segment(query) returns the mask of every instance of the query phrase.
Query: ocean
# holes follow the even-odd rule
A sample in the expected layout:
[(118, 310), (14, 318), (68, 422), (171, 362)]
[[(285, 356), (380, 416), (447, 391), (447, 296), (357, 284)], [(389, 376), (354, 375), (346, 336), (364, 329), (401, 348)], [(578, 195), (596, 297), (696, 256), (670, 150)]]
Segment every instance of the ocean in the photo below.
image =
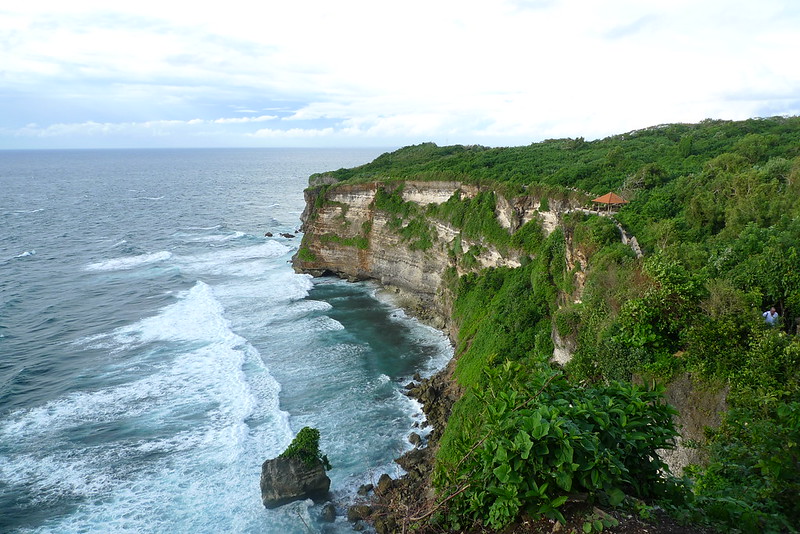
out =
[[(0, 533), (265, 533), (352, 532), (351, 525), (342, 517), (360, 485), (376, 481), (382, 473), (401, 474), (393, 459), (412, 447), (407, 438), (423, 421), (420, 406), (402, 393), (415, 371), (428, 377), (447, 363), (453, 351), (445, 335), (408, 317), (373, 285), (295, 274), (289, 260), (298, 247), (304, 188), (311, 173), (365, 164), (383, 152), (375, 149), (167, 149), (141, 150), (0, 151)], [(280, 454), (304, 425), (321, 431), (321, 448), (331, 461), (332, 496), (340, 515), (332, 525), (320, 520), (321, 505), (302, 500), (270, 511), (261, 505), (259, 483), (261, 463)]]

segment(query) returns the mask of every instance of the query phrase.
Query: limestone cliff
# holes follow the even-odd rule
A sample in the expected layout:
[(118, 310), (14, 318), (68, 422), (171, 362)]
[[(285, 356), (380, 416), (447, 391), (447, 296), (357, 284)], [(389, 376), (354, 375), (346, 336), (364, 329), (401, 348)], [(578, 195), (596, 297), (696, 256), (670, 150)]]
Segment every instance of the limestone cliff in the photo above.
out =
[[(400, 183), (375, 182), (359, 184), (324, 185), (307, 189), (305, 193), (306, 208), (301, 217), (304, 235), (301, 247), (293, 261), (295, 270), (316, 275), (330, 274), (353, 280), (374, 280), (401, 293), (406, 306), (425, 319), (432, 319), (443, 327), (450, 314), (442, 282), (446, 272), (451, 268), (460, 274), (472, 269), (501, 266), (520, 266), (521, 252), (512, 250), (501, 250), (484, 240), (465, 237), (461, 230), (439, 219), (424, 216), (424, 208), (432, 204), (439, 205), (458, 195), (461, 199), (470, 198), (487, 189), (474, 185), (450, 181), (408, 181)], [(567, 207), (564, 202), (550, 202), (552, 211), (539, 212), (539, 199), (525, 195), (509, 198), (497, 193), (497, 207), (495, 215), (499, 224), (511, 232), (532, 219), (538, 219), (546, 229), (553, 230), (559, 211)], [(376, 207), (376, 196), (379, 191), (399, 193), (403, 201), (420, 207), (430, 239), (430, 246), (416, 247), (405, 234), (409, 220), (398, 221), (398, 214)], [(471, 262), (465, 264), (457, 251), (469, 251)]]
[[(447, 289), (446, 278), (487, 267), (517, 267), (527, 259), (522, 252), (511, 247), (499, 248), (486, 239), (466, 236), (464, 231), (434, 214), (431, 208), (455, 199), (468, 199), (490, 192), (494, 195), (494, 217), (498, 225), (511, 234), (530, 221), (537, 221), (543, 234), (547, 235), (562, 225), (564, 214), (581, 210), (581, 196), (543, 199), (528, 194), (506, 195), (487, 187), (453, 181), (406, 181), (350, 184), (320, 183), (305, 190), (306, 208), (302, 215), (303, 241), (293, 260), (294, 270), (318, 276), (328, 274), (351, 280), (374, 280), (400, 294), (400, 304), (418, 317), (448, 331), (453, 340), (458, 332), (451, 319), (451, 299)], [(565, 265), (573, 277), (570, 292), (559, 292), (559, 307), (580, 303), (590, 254), (573, 242), (571, 232), (565, 227)], [(704, 420), (696, 420), (687, 415), (700, 400), (685, 392), (669, 398), (682, 414), (676, 421), (687, 439), (701, 440)], [(552, 334), (554, 349), (553, 360), (562, 365), (568, 362), (577, 348), (575, 336), (560, 336), (554, 324)], [(674, 472), (679, 472), (686, 463), (686, 451), (682, 447), (668, 458)], [(631, 239), (621, 228), (621, 239), (625, 243)], [(724, 402), (724, 394), (713, 402)]]

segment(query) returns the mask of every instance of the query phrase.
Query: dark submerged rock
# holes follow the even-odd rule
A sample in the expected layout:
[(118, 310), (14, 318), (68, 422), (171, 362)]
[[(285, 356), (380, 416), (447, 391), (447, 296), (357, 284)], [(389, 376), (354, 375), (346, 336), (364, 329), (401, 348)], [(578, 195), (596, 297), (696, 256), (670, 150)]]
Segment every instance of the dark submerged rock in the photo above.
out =
[(385, 473), (381, 475), (378, 481), (377, 487), (376, 489), (377, 493), (381, 495), (386, 494), (391, 490), (393, 483), (393, 479), (387, 474)]
[(324, 505), (321, 511), (320, 518), (324, 521), (330, 523), (335, 521), (337, 514), (336, 508), (334, 504), (329, 502)]
[(399, 531), (397, 521), (392, 517), (385, 517), (387, 518), (380, 517), (375, 520), (374, 525), (375, 530), (377, 534), (391, 534)]
[(347, 518), (349, 522), (355, 523), (363, 520), (367, 518), (371, 515), (372, 510), (370, 506), (362, 504), (354, 505), (349, 508), (347, 514)]
[(310, 467), (298, 459), (292, 458), (276, 458), (263, 462), (260, 483), (263, 505), (268, 508), (273, 508), (296, 500), (311, 499), (317, 501), (327, 499), (331, 482), (321, 462), (317, 463)]

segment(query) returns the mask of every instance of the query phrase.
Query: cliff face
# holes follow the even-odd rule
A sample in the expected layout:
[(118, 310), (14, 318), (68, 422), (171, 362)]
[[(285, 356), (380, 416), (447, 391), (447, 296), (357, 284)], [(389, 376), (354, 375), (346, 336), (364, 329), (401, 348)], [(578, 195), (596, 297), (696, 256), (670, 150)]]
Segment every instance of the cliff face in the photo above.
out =
[[(461, 199), (473, 198), (488, 189), (457, 182), (425, 182), (407, 181), (402, 183), (322, 184), (305, 191), (306, 208), (302, 216), (303, 242), (293, 261), (294, 270), (319, 276), (329, 274), (352, 280), (373, 280), (398, 293), (401, 305), (420, 318), (448, 331), (452, 340), (456, 339), (457, 327), (451, 320), (451, 298), (443, 282), (448, 273), (461, 274), (487, 267), (519, 267), (523, 258), (522, 252), (511, 249), (500, 250), (490, 243), (465, 237), (460, 229), (437, 218), (426, 215), (430, 204), (441, 205), (456, 196)], [(529, 221), (537, 219), (545, 236), (558, 228), (563, 214), (580, 208), (576, 201), (549, 199), (543, 211), (540, 199), (525, 194), (509, 198), (495, 192), (495, 219), (500, 226), (512, 233)], [(668, 395), (670, 402), (682, 413), (676, 421), (686, 439), (701, 440), (703, 424), (714, 423), (709, 417), (691, 418), (694, 405), (724, 404), (724, 391), (710, 400), (696, 399), (695, 387), (678, 395)], [(565, 232), (565, 261), (568, 271), (573, 273), (572, 292), (560, 294), (559, 303), (564, 306), (580, 302), (586, 277), (587, 253), (574, 243), (570, 232)], [(417, 246), (404, 232), (412, 223), (407, 215), (398, 215), (399, 211), (379, 208), (378, 195), (396, 194), (395, 202), (415, 204), (415, 224), (423, 224), (430, 239), (424, 246)], [(552, 337), (554, 347), (553, 360), (563, 365), (569, 361), (577, 348), (577, 340), (570, 336), (562, 338), (553, 326)], [(680, 446), (677, 451), (664, 453), (674, 472), (679, 473), (685, 464), (698, 459)], [(465, 251), (469, 251), (471, 262), (463, 262)], [(681, 391), (680, 383), (668, 389)]]
[[(482, 191), (481, 187), (455, 182), (425, 182), (407, 181), (400, 184), (371, 183), (311, 188), (305, 191), (306, 208), (301, 218), (304, 236), (300, 251), (292, 260), (295, 270), (316, 275), (331, 274), (352, 280), (372, 279), (401, 293), (406, 305), (426, 319), (436, 319), (442, 327), (449, 316), (447, 299), (443, 292), (442, 279), (448, 269), (453, 267), (460, 275), (473, 268), (505, 266), (516, 267), (520, 265), (519, 252), (501, 251), (489, 243), (465, 238), (459, 229), (434, 218), (426, 217), (425, 223), (433, 238), (431, 247), (419, 248), (411, 245), (398, 226), (396, 214), (376, 208), (376, 196), (379, 188), (399, 191), (403, 201), (413, 203), (423, 209), (430, 204), (443, 204), (456, 194), (462, 199), (473, 197)], [(496, 217), (501, 226), (512, 232), (534, 218), (540, 218), (545, 226), (557, 219), (557, 211), (540, 213), (538, 200), (525, 196), (509, 199), (497, 194)], [(465, 268), (453, 252), (456, 243), (463, 250), (473, 250), (475, 261), (473, 267)]]

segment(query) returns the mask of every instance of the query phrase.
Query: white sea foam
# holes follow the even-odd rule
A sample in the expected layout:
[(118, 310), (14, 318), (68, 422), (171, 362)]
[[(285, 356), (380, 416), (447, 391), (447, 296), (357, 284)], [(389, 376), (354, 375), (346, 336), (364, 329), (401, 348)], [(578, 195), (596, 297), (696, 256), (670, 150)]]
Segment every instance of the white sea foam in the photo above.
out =
[(236, 276), (252, 276), (262, 274), (264, 271), (275, 267), (274, 259), (288, 254), (292, 249), (276, 241), (267, 241), (251, 246), (226, 248), (194, 255), (182, 256), (175, 258), (181, 269), (187, 272), (199, 274), (229, 275)]
[(303, 324), (303, 329), (308, 328), (309, 330), (320, 331), (337, 331), (346, 329), (339, 321), (323, 315), (315, 318)]
[(89, 271), (111, 271), (132, 269), (140, 266), (169, 260), (172, 256), (172, 252), (166, 251), (158, 252), (133, 256), (119, 257), (98, 262), (87, 265), (85, 269)]
[[(304, 299), (293, 303), (290, 308), (291, 311), (299, 315), (304, 315), (313, 312), (324, 312), (332, 309), (332, 305), (327, 302), (309, 299)], [(310, 281), (307, 277), (306, 280)]]
[(36, 254), (36, 251), (34, 250), (30, 250), (32, 251), (26, 251), (14, 257), (17, 258), (22, 258), (32, 256)]
[(39, 209), (19, 210), (14, 211), (14, 214), (20, 215), (24, 215), (38, 213), (44, 211), (44, 209), (42, 208), (37, 208)]
[(118, 342), (126, 344), (160, 341), (179, 341), (230, 342), (235, 341), (235, 334), (229, 330), (222, 306), (214, 297), (210, 286), (203, 282), (199, 282), (176, 302), (166, 307), (158, 315), (144, 319), (135, 324), (117, 330), (115, 336)]
[(221, 243), (240, 238), (247, 236), (247, 234), (241, 231), (237, 231), (229, 234), (217, 234), (204, 236), (200, 236), (194, 237), (189, 240), (192, 242), (196, 242)]
[[(29, 487), (38, 505), (77, 498), (85, 501), (75, 512), (38, 530), (42, 532), (87, 532), (101, 528), (106, 532), (175, 532), (231, 530), (232, 521), (243, 523), (232, 531), (244, 531), (265, 520), (257, 491), (241, 492), (241, 480), (257, 479), (260, 462), (279, 453), (291, 439), (288, 416), (278, 408), (279, 384), (273, 379), (255, 348), (229, 328), (224, 309), (209, 285), (200, 282), (156, 315), (114, 332), (113, 339), (125, 347), (125, 360), (160, 359), (160, 365), (152, 372), (115, 386), (75, 392), (34, 408), (15, 411), (0, 421), (0, 441), (11, 445), (14, 455), (0, 458), (0, 479), (12, 486)], [(269, 519), (286, 524), (286, 532), (296, 531), (296, 518), (277, 512)], [(94, 441), (94, 430), (117, 433), (118, 438)], [(75, 447), (75, 441), (88, 440), (85, 446)]]
[(203, 231), (214, 230), (218, 230), (222, 228), (222, 225), (213, 225), (215, 226), (201, 227), (194, 227), (196, 226), (188, 227), (182, 227), (181, 230), (194, 231), (200, 230)]

